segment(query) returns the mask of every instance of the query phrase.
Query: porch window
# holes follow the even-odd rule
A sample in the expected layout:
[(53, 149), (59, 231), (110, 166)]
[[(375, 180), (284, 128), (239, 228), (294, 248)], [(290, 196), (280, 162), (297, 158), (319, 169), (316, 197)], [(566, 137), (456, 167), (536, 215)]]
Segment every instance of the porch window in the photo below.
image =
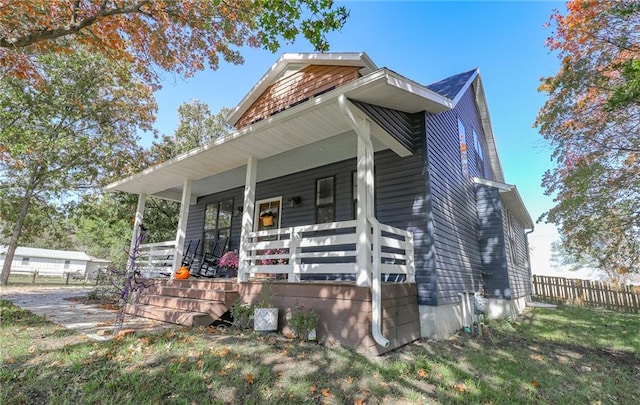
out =
[(29, 257), (22, 257), (21, 261), (21, 265), (24, 266), (28, 266), (29, 264)]
[(229, 238), (230, 234), (231, 222), (233, 211), (233, 199), (229, 199), (208, 204), (205, 207), (205, 216), (203, 234), (203, 243), (204, 253), (212, 253), (217, 239), (221, 237)]
[(63, 268), (65, 269), (69, 269), (70, 267), (70, 260), (66, 260), (65, 259)]
[(316, 223), (327, 223), (335, 221), (335, 178), (332, 176), (316, 180)]

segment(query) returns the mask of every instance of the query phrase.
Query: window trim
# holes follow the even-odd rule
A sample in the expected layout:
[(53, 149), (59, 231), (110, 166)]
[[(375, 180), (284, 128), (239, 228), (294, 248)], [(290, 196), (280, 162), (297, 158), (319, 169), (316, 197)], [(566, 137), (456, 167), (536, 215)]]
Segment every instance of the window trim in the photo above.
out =
[(458, 126), (458, 134), (460, 150), (461, 168), (462, 173), (465, 177), (469, 178), (470, 177), (468, 161), (468, 146), (466, 136), (466, 127), (463, 121), (458, 116), (457, 120)]
[[(213, 239), (219, 238), (221, 230), (228, 230), (228, 237), (231, 238), (231, 232), (233, 221), (233, 217), (234, 197), (229, 197), (231, 198), (220, 199), (206, 203), (204, 209), (204, 214), (202, 229), (202, 250), (203, 254), (208, 253), (212, 253), (208, 251), (208, 247), (206, 242), (207, 240), (206, 236), (208, 232), (214, 232)], [(231, 208), (229, 218), (229, 227), (220, 227), (219, 224), (221, 208), (223, 202), (230, 202), (230, 206)], [(217, 204), (217, 212), (215, 220), (215, 227), (211, 228), (206, 228), (206, 220), (207, 206)]]
[(482, 176), (485, 176), (485, 162), (483, 146), (477, 131), (472, 127), (472, 132), (475, 155), (476, 167), (479, 172)]
[(260, 224), (260, 210), (259, 208), (261, 204), (276, 202), (277, 201), (279, 205), (276, 221), (276, 228), (281, 228), (281, 223), (282, 213), (283, 209), (282, 196), (273, 197), (259, 200), (255, 201), (254, 224), (254, 231), (258, 231)]
[[(332, 221), (326, 223), (336, 222), (336, 176), (334, 175), (319, 178), (316, 178), (315, 183), (315, 193), (314, 197), (315, 213), (315, 223), (318, 224), (319, 217), (318, 212), (320, 208), (333, 207), (333, 216)], [(320, 181), (330, 179), (331, 179), (333, 188), (332, 193), (332, 203), (318, 204), (318, 186)]]

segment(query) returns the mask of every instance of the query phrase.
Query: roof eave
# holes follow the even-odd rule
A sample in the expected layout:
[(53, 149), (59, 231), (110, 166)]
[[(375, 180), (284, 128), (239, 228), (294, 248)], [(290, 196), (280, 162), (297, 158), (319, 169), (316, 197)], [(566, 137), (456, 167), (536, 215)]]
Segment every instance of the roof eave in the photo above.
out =
[(491, 187), (498, 189), (502, 196), (510, 211), (519, 221), (524, 228), (525, 229), (534, 229), (534, 223), (520, 195), (516, 186), (504, 183), (481, 178), (474, 177), (472, 179), (474, 183)]
[[(337, 102), (338, 97), (343, 94), (348, 98), (366, 102), (380, 102), (384, 107), (402, 110), (407, 104), (417, 111), (428, 110), (434, 112), (444, 111), (451, 108), (451, 101), (418, 84), (385, 69), (380, 69), (367, 75), (270, 117), (245, 127), (240, 130), (207, 144), (103, 187), (106, 192), (120, 191), (138, 194), (144, 194), (172, 200), (180, 199), (175, 187), (181, 187), (185, 178), (192, 174), (191, 180), (197, 180), (237, 168), (245, 165), (248, 157), (253, 156), (262, 159), (300, 147), (302, 142), (312, 143), (333, 135), (324, 133), (315, 135), (309, 130), (305, 139), (290, 147), (291, 136), (281, 142), (276, 139), (269, 143), (270, 151), (261, 150), (262, 156), (256, 156), (256, 151), (251, 149), (262, 132), (274, 135), (275, 130), (281, 125), (291, 126), (295, 121), (301, 122), (308, 113), (321, 110)], [(202, 166), (204, 160), (210, 161), (217, 156), (226, 162)], [(393, 144), (391, 148), (400, 155), (405, 154)], [(235, 158), (224, 151), (231, 151), (235, 153)], [(219, 155), (213, 151), (221, 147)], [(191, 201), (195, 202), (193, 195)], [(341, 119), (337, 116), (333, 119)]]

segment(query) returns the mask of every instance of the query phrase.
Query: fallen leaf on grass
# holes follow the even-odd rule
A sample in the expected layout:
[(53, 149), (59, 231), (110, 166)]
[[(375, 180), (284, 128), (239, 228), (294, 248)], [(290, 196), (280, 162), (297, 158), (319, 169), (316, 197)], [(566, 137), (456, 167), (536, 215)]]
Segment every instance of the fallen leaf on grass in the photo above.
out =
[(125, 337), (130, 334), (134, 334), (132, 333), (136, 332), (132, 329), (123, 329), (118, 332), (115, 338), (115, 340), (121, 340)]
[(328, 388), (325, 388), (321, 390), (321, 395), (324, 397), (331, 397), (334, 395), (332, 394), (331, 394)]
[(349, 376), (346, 379), (347, 384), (352, 384), (353, 382), (353, 377)]
[(360, 399), (358, 399), (354, 401), (354, 405), (366, 405), (366, 402)]
[(317, 386), (316, 385), (312, 385), (310, 388), (310, 392), (311, 394), (315, 394), (317, 390)]
[(213, 350), (212, 349), (212, 354), (216, 355), (222, 358), (226, 357), (229, 352), (229, 349), (226, 347), (222, 347), (224, 348), (217, 348)]
[(463, 383), (459, 383), (455, 385), (454, 386), (454, 390), (459, 393), (462, 393), (466, 391), (467, 389), (466, 385), (462, 382)]
[(533, 388), (537, 388), (539, 387), (539, 383), (537, 381), (533, 380), (532, 380), (530, 384)]
[(295, 337), (294, 333), (288, 332), (284, 334), (284, 338), (285, 337), (289, 339), (294, 339)]
[(544, 361), (544, 359), (541, 355), (537, 354), (530, 354), (529, 357), (530, 359), (542, 362)]
[(417, 372), (418, 377), (421, 378), (425, 379), (428, 378), (428, 374), (427, 371), (421, 368)]
[(28, 353), (30, 354), (34, 354), (36, 351), (36, 347), (34, 346), (32, 346), (28, 348)]
[(245, 377), (245, 380), (248, 382), (246, 383), (253, 384), (254, 382), (254, 375), (251, 373), (247, 373)]
[(6, 363), (9, 364), (13, 364), (15, 361), (16, 360), (12, 357), (10, 357), (6, 359)]

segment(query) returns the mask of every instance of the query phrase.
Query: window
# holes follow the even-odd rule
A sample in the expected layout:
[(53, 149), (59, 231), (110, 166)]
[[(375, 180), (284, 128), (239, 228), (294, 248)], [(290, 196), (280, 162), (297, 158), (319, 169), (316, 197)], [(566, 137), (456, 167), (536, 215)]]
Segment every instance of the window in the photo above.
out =
[(511, 215), (506, 211), (506, 224), (507, 230), (506, 230), (508, 237), (509, 245), (508, 250), (509, 248), (509, 257), (511, 264), (515, 265), (518, 264), (518, 259), (516, 237), (515, 224), (513, 219)]
[(208, 204), (205, 207), (205, 214), (203, 234), (203, 245), (204, 253), (212, 253), (217, 239), (222, 236), (226, 237), (230, 236), (231, 221), (233, 210), (233, 199), (229, 199)]
[(466, 130), (464, 125), (460, 119), (458, 119), (458, 129), (460, 149), (462, 174), (466, 177), (469, 178), (468, 161), (467, 151), (466, 134)]
[(316, 223), (329, 223), (335, 221), (335, 180), (333, 176), (316, 180)]
[(480, 175), (485, 176), (484, 163), (484, 155), (483, 151), (482, 144), (474, 128), (473, 133), (473, 137), (474, 147), (476, 155), (476, 165)]
[(29, 257), (22, 257), (21, 261), (21, 265), (24, 266), (28, 266), (29, 264)]
[(259, 231), (279, 228), (281, 223), (281, 216), (282, 196), (269, 199), (261, 200), (256, 202), (257, 211), (256, 212), (256, 216), (254, 220), (254, 229)]
[(70, 267), (70, 260), (65, 260), (64, 263), (64, 267), (62, 268), (66, 269), (69, 269)]
[(352, 174), (352, 199), (353, 219), (357, 218), (357, 188), (358, 190), (357, 183), (357, 171), (353, 171)]

